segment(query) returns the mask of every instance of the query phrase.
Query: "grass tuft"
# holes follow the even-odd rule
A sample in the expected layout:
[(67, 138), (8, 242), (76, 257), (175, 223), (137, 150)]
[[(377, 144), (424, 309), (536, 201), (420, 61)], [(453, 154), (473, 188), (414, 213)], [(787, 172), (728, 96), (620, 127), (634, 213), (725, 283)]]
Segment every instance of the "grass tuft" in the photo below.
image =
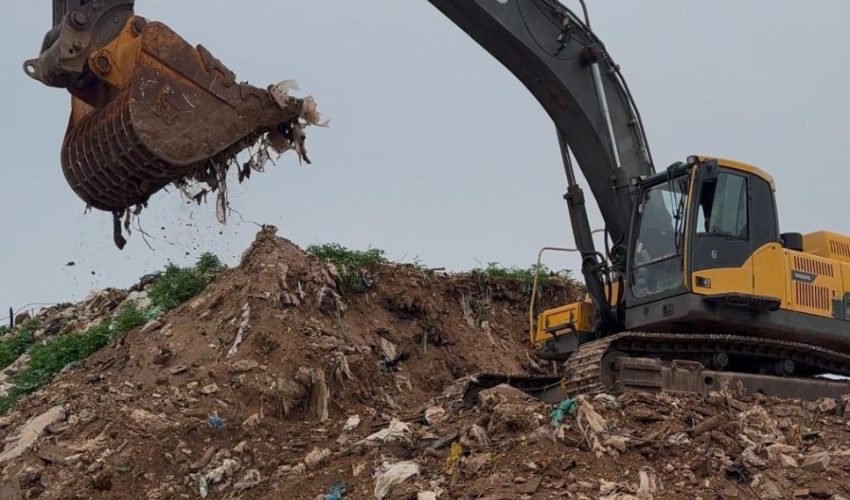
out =
[(27, 330), (22, 330), (11, 335), (0, 341), (0, 370), (5, 369), (15, 361), (28, 350), (35, 340), (33, 333)]
[[(485, 268), (477, 268), (472, 271), (472, 274), (510, 282), (520, 283), (525, 293), (530, 293), (533, 286), (535, 274), (535, 266), (533, 265), (526, 268), (520, 268), (515, 266), (509, 267), (502, 266), (495, 262), (489, 262)], [(571, 271), (566, 269), (557, 271), (551, 270), (542, 263), (537, 273), (538, 288), (543, 289), (557, 281), (570, 283), (572, 280)]]
[(351, 250), (336, 243), (312, 245), (307, 247), (306, 252), (335, 265), (338, 272), (337, 284), (342, 291), (356, 292), (362, 292), (372, 287), (376, 283), (368, 272), (378, 265), (388, 263), (383, 250), (371, 248), (364, 250)]
[(360, 250), (351, 250), (343, 246), (336, 243), (330, 243), (328, 244), (311, 245), (306, 248), (307, 253), (314, 255), (319, 258), (330, 262), (338, 266), (358, 269), (367, 268), (371, 268), (379, 264), (383, 264), (388, 262), (385, 256), (385, 252), (379, 249), (371, 248), (364, 251)]
[(167, 265), (164, 271), (158, 272), (155, 276), (155, 282), (148, 294), (153, 306), (163, 311), (167, 311), (173, 309), (197, 295), (226, 268), (214, 254), (204, 253), (199, 258), (193, 267), (184, 268), (171, 264)]

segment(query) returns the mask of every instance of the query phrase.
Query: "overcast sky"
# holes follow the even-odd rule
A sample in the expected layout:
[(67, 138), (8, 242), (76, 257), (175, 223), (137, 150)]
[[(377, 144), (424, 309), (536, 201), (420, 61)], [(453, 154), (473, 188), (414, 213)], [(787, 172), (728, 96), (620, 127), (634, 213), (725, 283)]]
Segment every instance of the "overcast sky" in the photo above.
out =
[[(530, 266), (542, 245), (573, 246), (563, 195), (565, 183), (553, 126), (541, 107), (508, 71), (424, 0), (254, 0), (243, 2), (138, 0), (137, 14), (168, 24), (192, 44), (202, 43), (243, 79), (260, 87), (290, 77), (300, 82), (301, 95), (312, 94), (332, 127), (309, 129), (307, 147), (314, 165), (299, 165), (294, 153), (242, 185), (231, 182), (231, 204), (246, 220), (278, 225), (279, 234), (302, 246), (317, 242), (336, 242), (352, 248), (380, 247), (393, 259), (421, 258), (427, 265), (458, 270), (493, 261), (508, 265)], [(842, 57), (850, 43), (850, 2), (770, 0), (658, 0), (640, 1), (589, 1), (592, 25), (620, 65), (641, 111), (658, 169), (698, 152), (756, 164), (776, 176), (782, 230), (806, 232), (823, 227), (850, 234), (846, 214), (848, 131), (847, 69)], [(50, 1), (20, 2), (14, 20), (2, 29), (3, 100), (5, 167), (0, 183), (0, 207), (5, 229), (0, 257), (0, 319), (10, 307), (82, 299), (93, 287), (127, 286), (170, 261), (188, 265), (201, 251), (211, 250), (233, 265), (259, 229), (235, 216), (224, 228), (215, 221), (214, 203), (187, 206), (176, 191), (156, 195), (140, 221), (152, 236), (149, 248), (137, 232), (122, 252), (113, 246), (110, 215), (100, 212), (84, 213), (84, 203), (69, 189), (60, 171), (59, 152), (68, 117), (70, 98), (64, 90), (47, 88), (23, 75), (22, 61), (36, 56), (51, 19)], [(576, 257), (547, 259), (553, 267), (577, 267)], [(565, 4), (578, 11), (577, 1)], [(601, 226), (594, 210), (594, 227)]]

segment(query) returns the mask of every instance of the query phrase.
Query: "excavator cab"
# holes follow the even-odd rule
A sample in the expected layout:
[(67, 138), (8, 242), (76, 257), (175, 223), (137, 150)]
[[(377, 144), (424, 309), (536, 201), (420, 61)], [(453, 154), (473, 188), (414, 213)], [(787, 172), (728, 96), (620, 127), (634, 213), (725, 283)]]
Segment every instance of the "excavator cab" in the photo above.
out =
[[(604, 290), (608, 297), (621, 297), (613, 306), (625, 310), (626, 328), (631, 331), (676, 332), (686, 327), (696, 330), (722, 329), (729, 332), (752, 329), (755, 322), (753, 312), (765, 308), (777, 308), (784, 293), (753, 267), (766, 253), (783, 247), (779, 230), (772, 177), (755, 167), (731, 160), (693, 156), (686, 162), (678, 162), (666, 170), (640, 180), (636, 186), (630, 231), (624, 293), (619, 293), (619, 283), (614, 279)], [(566, 360), (583, 343), (595, 337), (593, 317), (597, 316), (592, 304), (584, 301), (540, 313), (532, 341), (544, 359)], [(718, 315), (718, 308), (732, 306), (730, 315)]]

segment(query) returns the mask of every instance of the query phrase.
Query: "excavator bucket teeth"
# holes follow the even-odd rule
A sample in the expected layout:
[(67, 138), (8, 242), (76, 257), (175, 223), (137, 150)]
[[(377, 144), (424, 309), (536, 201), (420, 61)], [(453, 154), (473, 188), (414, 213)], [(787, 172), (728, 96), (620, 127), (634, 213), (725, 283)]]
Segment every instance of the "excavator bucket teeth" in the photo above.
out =
[(91, 67), (97, 77), (109, 83), (112, 91), (104, 105), (89, 108), (87, 114), (73, 112), (63, 144), (61, 159), (64, 174), (73, 191), (91, 207), (116, 213), (135, 205), (146, 204), (149, 197), (167, 185), (213, 165), (224, 163), (267, 133), (285, 136), (302, 113), (304, 101), (282, 93), (237, 82), (234, 74), (202, 46), (193, 47), (162, 23), (148, 23), (138, 17), (129, 19), (125, 32), (103, 49), (91, 55)]

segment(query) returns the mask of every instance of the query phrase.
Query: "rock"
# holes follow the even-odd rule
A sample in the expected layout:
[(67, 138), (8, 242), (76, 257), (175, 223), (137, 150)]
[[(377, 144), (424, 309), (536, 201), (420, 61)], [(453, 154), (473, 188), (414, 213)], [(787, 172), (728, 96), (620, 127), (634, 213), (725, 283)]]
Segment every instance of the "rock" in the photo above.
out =
[(741, 458), (744, 463), (750, 466), (757, 468), (761, 468), (767, 465), (765, 460), (758, 456), (751, 448), (747, 448), (741, 455)]
[(349, 417), (346, 422), (343, 428), (343, 432), (349, 432), (354, 430), (361, 424), (361, 419), (359, 415), (354, 415)]
[(130, 418), (149, 431), (164, 431), (171, 427), (171, 423), (162, 415), (156, 415), (144, 409), (136, 409), (131, 412)]
[(480, 454), (468, 458), (465, 462), (465, 470), (466, 470), (474, 474), (476, 474), (487, 464), (491, 457), (490, 454)]
[(385, 357), (387, 363), (393, 363), (397, 361), (401, 356), (398, 352), (398, 348), (394, 343), (387, 340), (382, 337), (378, 337), (378, 342), (379, 346)]
[(769, 479), (765, 479), (763, 486), (763, 490), (765, 495), (765, 500), (783, 500), (782, 494), (777, 486), (774, 482)]
[(821, 398), (818, 402), (817, 408), (821, 413), (828, 414), (836, 413), (838, 406), (836, 400), (831, 398)]
[(181, 364), (180, 365), (176, 365), (169, 368), (168, 367), (168, 372), (172, 375), (178, 375), (183, 373), (187, 371), (188, 370), (188, 366)]
[(791, 468), (796, 468), (799, 466), (797, 460), (790, 456), (783, 454), (779, 455), (780, 462), (783, 466)]
[(157, 330), (161, 328), (162, 324), (161, 322), (155, 319), (154, 319), (145, 324), (142, 328), (141, 331), (143, 333), (149, 332)]
[(202, 393), (206, 395), (210, 395), (218, 392), (219, 389), (218, 386), (214, 383), (208, 385), (203, 387), (201, 390)]
[(313, 469), (317, 468), (323, 464), (328, 460), (331, 455), (330, 449), (324, 449), (320, 450), (315, 446), (312, 451), (304, 458), (304, 463), (308, 469)]
[(26, 311), (15, 315), (14, 320), (14, 325), (17, 327), (22, 325), (26, 322), (32, 319), (32, 317), (28, 311)]
[(766, 447), (767, 454), (770, 461), (775, 460), (780, 454), (784, 454), (788, 455), (796, 452), (797, 448), (793, 446), (785, 444), (779, 443), (775, 443)]
[(524, 477), (520, 476), (516, 476), (515, 478), (514, 476), (513, 482), (516, 484), (525, 484), (527, 481), (528, 480)]
[(1, 465), (20, 456), (31, 448), (42, 434), (47, 427), (61, 420), (64, 420), (66, 416), (65, 410), (63, 406), (55, 406), (30, 421), (24, 427), (18, 434), (17, 438), (13, 443), (9, 443), (0, 455), (0, 465)]
[(234, 362), (228, 366), (227, 371), (232, 374), (246, 373), (255, 369), (260, 365), (257, 361), (250, 359), (241, 359)]
[(828, 452), (821, 452), (804, 457), (800, 467), (804, 470), (811, 472), (821, 472), (826, 470), (831, 460), (830, 456)]
[(432, 426), (440, 422), (443, 418), (445, 414), (445, 410), (441, 407), (432, 407), (425, 410), (424, 418), (428, 424)]
[(53, 463), (59, 463), (64, 461), (73, 454), (71, 451), (63, 447), (48, 443), (40, 443), (37, 448), (36, 455), (43, 460)]
[(152, 301), (148, 296), (148, 292), (144, 291), (131, 291), (127, 296), (125, 300), (129, 303), (131, 301), (135, 303), (138, 308), (142, 310), (146, 310), (152, 306)]
[(434, 492), (426, 491), (428, 492), (419, 492), (417, 495), (417, 500), (437, 500), (437, 494)]
[(596, 488), (593, 483), (586, 481), (576, 481), (578, 482), (574, 483), (578, 488), (586, 490), (592, 490), (596, 489)]

